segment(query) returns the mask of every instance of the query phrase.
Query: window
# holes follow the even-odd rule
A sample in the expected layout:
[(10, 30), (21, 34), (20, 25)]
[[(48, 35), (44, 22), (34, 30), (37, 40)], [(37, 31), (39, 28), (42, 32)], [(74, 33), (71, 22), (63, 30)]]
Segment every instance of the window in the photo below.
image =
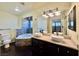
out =
[(22, 29), (23, 29), (25, 33), (32, 33), (32, 17), (28, 17), (24, 19), (24, 21)]
[(23, 34), (30, 34), (28, 33), (32, 34), (33, 29), (32, 22), (33, 24), (32, 17), (31, 15), (30, 17), (28, 17), (24, 18), (23, 25), (22, 23), (22, 28), (21, 29), (17, 29), (17, 36)]
[(52, 25), (52, 33), (55, 32), (61, 32), (61, 20), (53, 20)]

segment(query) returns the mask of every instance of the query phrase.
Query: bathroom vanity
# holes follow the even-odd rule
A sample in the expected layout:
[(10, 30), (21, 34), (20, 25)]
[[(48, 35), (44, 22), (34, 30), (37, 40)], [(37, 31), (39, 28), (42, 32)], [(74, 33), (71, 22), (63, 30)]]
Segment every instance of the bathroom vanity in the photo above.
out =
[[(33, 48), (32, 51), (33, 49), (32, 54), (35, 56), (78, 56), (78, 52), (79, 48), (78, 50), (76, 43), (75, 45), (73, 41), (72, 43), (72, 41), (68, 39), (64, 39), (63, 37), (63, 39), (59, 39), (59, 41), (54, 40), (49, 37), (51, 36), (42, 35), (44, 36), (38, 37), (33, 37), (32, 40), (32, 44)], [(62, 40), (63, 40), (63, 41), (62, 42)]]

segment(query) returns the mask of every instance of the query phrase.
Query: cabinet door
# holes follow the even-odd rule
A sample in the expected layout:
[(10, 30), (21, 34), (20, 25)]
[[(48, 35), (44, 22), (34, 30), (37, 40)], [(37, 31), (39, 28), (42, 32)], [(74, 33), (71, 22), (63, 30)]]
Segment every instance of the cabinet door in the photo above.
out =
[(45, 41), (43, 41), (39, 40), (39, 42), (40, 54), (41, 56), (45, 56), (46, 55), (44, 51), (46, 50), (45, 47), (46, 43), (45, 45)]
[(61, 46), (60, 45), (59, 51), (59, 55), (62, 56), (78, 56), (78, 51), (73, 49)]
[(38, 56), (44, 56), (45, 54), (44, 55), (45, 47), (44, 49), (45, 44), (44, 46), (45, 42), (40, 40), (34, 39), (32, 39), (32, 51), (33, 53), (31, 54)]
[(65, 48), (60, 46), (59, 49), (59, 56), (68, 56), (70, 52), (70, 51)]
[(32, 53), (33, 55), (37, 55), (40, 56), (38, 55), (43, 56), (58, 56), (59, 52), (59, 46), (51, 43), (39, 40), (35, 39), (32, 39), (33, 49)]
[(68, 55), (73, 56), (78, 56), (78, 51), (73, 49), (67, 48), (66, 51)]
[(32, 53), (34, 56), (38, 56), (39, 54), (40, 49), (39, 48), (39, 41), (35, 39), (32, 39)]
[(45, 55), (50, 56), (58, 56), (59, 51), (59, 47), (57, 45), (47, 42), (45, 44), (45, 52), (44, 50)]

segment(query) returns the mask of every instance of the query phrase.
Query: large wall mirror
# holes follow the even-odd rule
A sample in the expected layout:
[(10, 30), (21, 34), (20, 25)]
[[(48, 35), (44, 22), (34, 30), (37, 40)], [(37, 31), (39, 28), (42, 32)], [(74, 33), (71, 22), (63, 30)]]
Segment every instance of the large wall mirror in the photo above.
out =
[(71, 30), (76, 31), (76, 6), (74, 6), (72, 10), (70, 12), (68, 16), (68, 28)]
[(47, 22), (46, 18), (45, 18), (41, 16), (41, 17), (38, 18), (37, 23), (37, 28), (38, 32), (45, 31), (47, 31)]

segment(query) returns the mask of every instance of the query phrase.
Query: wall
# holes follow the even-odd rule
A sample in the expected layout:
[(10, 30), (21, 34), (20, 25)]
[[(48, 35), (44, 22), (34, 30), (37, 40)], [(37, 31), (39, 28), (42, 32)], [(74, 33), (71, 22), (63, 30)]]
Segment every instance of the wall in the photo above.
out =
[[(74, 6), (75, 4), (76, 6), (76, 32), (69, 29), (67, 29), (67, 32), (70, 37), (71, 35), (71, 39), (77, 44), (79, 44), (79, 3), (72, 3), (71, 9), (69, 11), (67, 15), (68, 15), (71, 10)], [(66, 18), (68, 19), (68, 17)], [(67, 21), (68, 21), (69, 20), (67, 20)]]
[[(13, 39), (17, 36), (16, 35), (16, 29), (20, 28), (21, 27), (20, 23), (21, 25), (21, 21), (19, 20), (21, 20), (20, 16), (16, 16), (7, 12), (0, 11), (0, 34), (5, 34), (10, 35), (10, 38)], [(11, 40), (13, 41), (15, 40)]]
[(79, 3), (77, 3), (77, 8), (78, 6), (77, 13), (77, 23), (78, 21), (77, 26), (77, 31), (78, 37), (77, 35), (78, 41), (78, 45), (79, 43)]
[(16, 29), (18, 26), (18, 20), (17, 16), (11, 14), (6, 12), (0, 11), (0, 29)]

